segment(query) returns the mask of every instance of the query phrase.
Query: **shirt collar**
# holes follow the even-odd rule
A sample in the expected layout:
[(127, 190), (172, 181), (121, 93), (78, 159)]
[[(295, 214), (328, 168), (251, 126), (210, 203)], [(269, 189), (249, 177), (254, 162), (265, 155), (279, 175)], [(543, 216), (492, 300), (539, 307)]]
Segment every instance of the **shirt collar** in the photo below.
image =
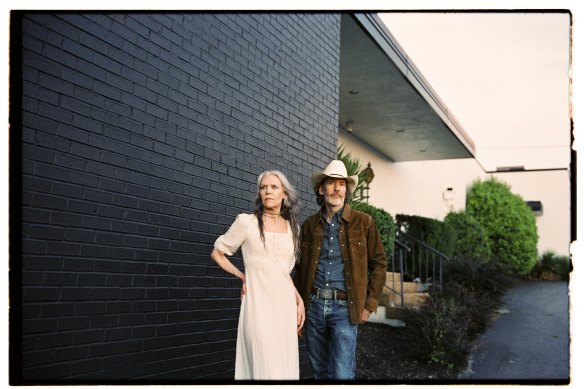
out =
[[(340, 214), (340, 218), (347, 222), (351, 222), (351, 209), (349, 205), (345, 204), (342, 209), (342, 210), (338, 211), (343, 213)], [(323, 207), (319, 213), (319, 217), (315, 218), (312, 219), (314, 224), (312, 225), (316, 226), (319, 222), (325, 222), (324, 213), (325, 208)]]
[[(335, 220), (335, 217), (338, 221), (341, 218), (345, 207), (344, 205), (341, 209), (334, 214), (332, 216), (332, 220)], [(326, 215), (325, 217), (326, 211), (326, 207), (323, 207), (321, 210), (321, 220), (326, 221)]]
[[(346, 221), (346, 222), (350, 222), (351, 218), (351, 209), (348, 204), (344, 204), (343, 208), (342, 208), (333, 215), (333, 219), (336, 216), (339, 220), (342, 219)], [(319, 220), (325, 222), (326, 220), (325, 216), (326, 208), (322, 207)]]

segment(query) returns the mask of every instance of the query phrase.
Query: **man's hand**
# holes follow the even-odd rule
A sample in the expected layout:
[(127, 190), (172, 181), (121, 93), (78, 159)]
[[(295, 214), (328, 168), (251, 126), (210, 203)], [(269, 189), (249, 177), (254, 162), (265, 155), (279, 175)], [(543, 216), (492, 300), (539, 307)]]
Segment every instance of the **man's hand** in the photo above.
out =
[(363, 309), (361, 319), (361, 324), (364, 323), (368, 321), (372, 312), (366, 309)]
[(303, 301), (297, 293), (296, 297), (297, 309), (297, 333), (299, 337), (303, 337), (303, 328), (305, 321), (305, 309)]
[(303, 304), (297, 306), (297, 332), (300, 337), (302, 337), (304, 323), (305, 321), (305, 313)]

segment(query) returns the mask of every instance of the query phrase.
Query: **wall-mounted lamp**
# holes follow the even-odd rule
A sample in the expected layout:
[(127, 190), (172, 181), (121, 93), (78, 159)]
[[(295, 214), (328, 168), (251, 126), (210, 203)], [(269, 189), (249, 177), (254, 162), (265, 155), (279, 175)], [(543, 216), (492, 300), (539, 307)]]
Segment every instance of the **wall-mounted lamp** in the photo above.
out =
[(525, 171), (525, 170), (524, 166), (506, 166), (502, 167), (497, 167), (496, 170), (498, 172), (512, 172)]
[(346, 130), (347, 132), (352, 133), (353, 131), (353, 121), (347, 121), (346, 124)]
[(530, 208), (532, 211), (533, 215), (538, 216), (544, 215), (543, 214), (543, 206), (541, 201), (526, 201), (526, 203)]
[(448, 207), (449, 211), (453, 211), (454, 207), (455, 195), (455, 193), (452, 187), (448, 187), (443, 193), (443, 199)]
[(374, 177), (374, 173), (369, 162), (366, 169), (362, 171), (359, 175), (360, 177), (361, 175), (365, 185), (363, 187), (361, 191), (361, 199), (366, 201), (368, 204), (369, 194), (369, 186), (372, 181)]

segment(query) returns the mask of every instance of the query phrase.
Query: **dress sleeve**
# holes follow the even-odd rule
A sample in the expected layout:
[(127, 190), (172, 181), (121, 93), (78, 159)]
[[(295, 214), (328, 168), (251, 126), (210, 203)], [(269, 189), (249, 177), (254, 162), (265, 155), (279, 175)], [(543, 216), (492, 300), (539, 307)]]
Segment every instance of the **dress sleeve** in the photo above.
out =
[(214, 245), (216, 249), (229, 256), (233, 255), (241, 246), (246, 238), (249, 227), (245, 220), (247, 215), (241, 214), (237, 216), (237, 217), (226, 233), (218, 237)]

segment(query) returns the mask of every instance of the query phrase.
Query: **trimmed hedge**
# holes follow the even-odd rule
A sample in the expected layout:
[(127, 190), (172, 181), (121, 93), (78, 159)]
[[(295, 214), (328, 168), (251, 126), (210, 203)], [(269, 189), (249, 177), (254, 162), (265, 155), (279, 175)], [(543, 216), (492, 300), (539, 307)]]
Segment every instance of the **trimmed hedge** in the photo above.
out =
[(454, 229), (445, 223), (435, 219), (414, 215), (397, 214), (396, 217), (396, 225), (397, 229), (425, 243), (449, 257), (453, 256), (456, 242), (456, 233)]
[(482, 225), (470, 214), (463, 211), (449, 213), (443, 221), (452, 228), (456, 233), (456, 240), (453, 254), (453, 258), (467, 258), (482, 262), (487, 262), (491, 260), (491, 253), (490, 242), (486, 232)]
[(393, 252), (396, 233), (396, 225), (392, 216), (384, 210), (362, 202), (360, 203), (355, 203), (351, 205), (352, 209), (363, 212), (370, 215), (373, 219), (380, 234), (386, 257), (388, 261), (389, 261)]

